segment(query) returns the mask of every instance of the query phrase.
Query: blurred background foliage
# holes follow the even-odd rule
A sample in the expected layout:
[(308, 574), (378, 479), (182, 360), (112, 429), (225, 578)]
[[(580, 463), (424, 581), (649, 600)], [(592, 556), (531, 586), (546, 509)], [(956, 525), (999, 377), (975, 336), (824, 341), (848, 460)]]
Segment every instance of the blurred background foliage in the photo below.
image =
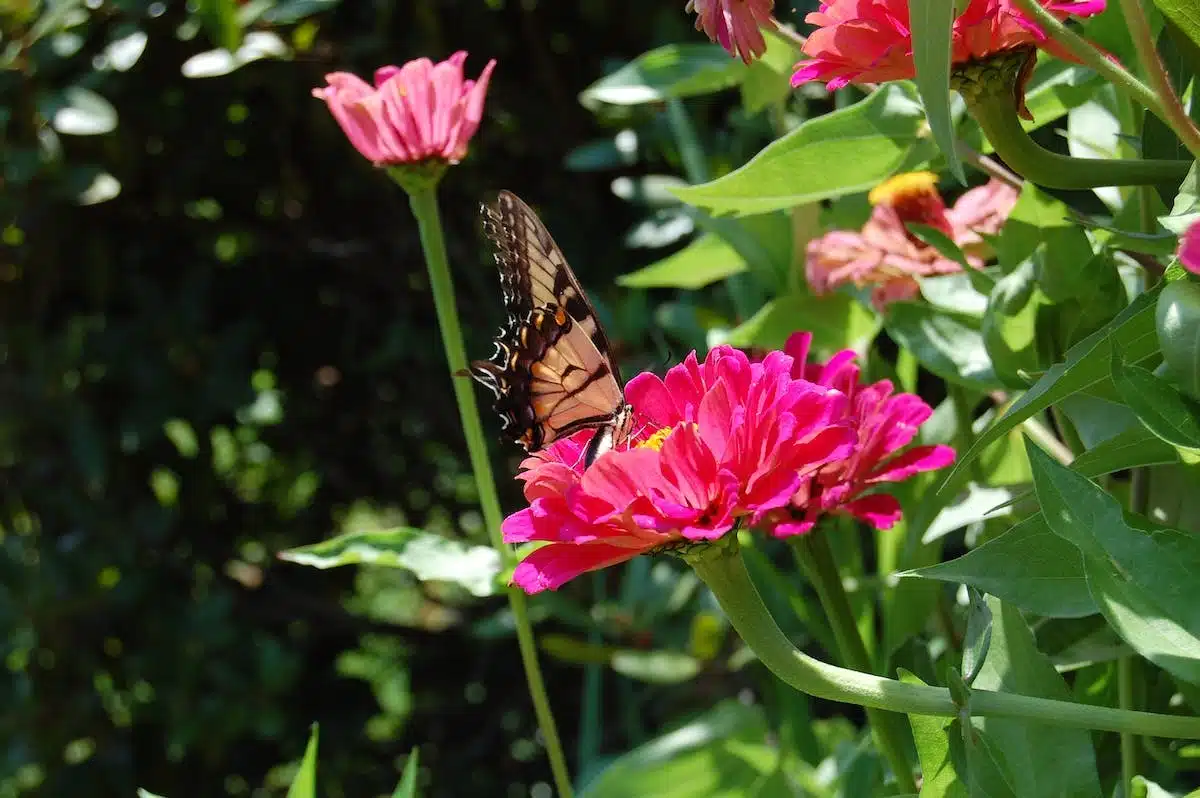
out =
[[(377, 65), (467, 49), (471, 75), (493, 56), (499, 63), (472, 156), (443, 182), (442, 205), (471, 351), (484, 356), (501, 313), (493, 265), (477, 234), (476, 204), (496, 188), (510, 188), (537, 206), (610, 320), (630, 372), (704, 343), (697, 306), (612, 288), (615, 277), (659, 258), (693, 230), (689, 219), (657, 209), (648, 173), (687, 174), (671, 112), (662, 103), (593, 114), (577, 100), (581, 89), (649, 48), (671, 41), (701, 42), (679, 0), (416, 0), (412, 2), (55, 0), (1, 0), (0, 17), (0, 621), (5, 678), (0, 680), (0, 795), (132, 795), (139, 785), (164, 796), (283, 795), (313, 721), (321, 722), (320, 794), (333, 797), (390, 794), (412, 745), (419, 744), (426, 795), (548, 795), (547, 772), (504, 605), (390, 570), (319, 571), (277, 561), (274, 553), (354, 527), (406, 524), (484, 542), (414, 226), (402, 195), (356, 153), (310, 90), (331, 70), (369, 74)], [(691, 575), (671, 562), (642, 560), (536, 602), (550, 692), (575, 770), (584, 776), (687, 713), (737, 693), (746, 678), (721, 678), (726, 632)], [(691, 107), (715, 164), (738, 165), (771, 138), (771, 125), (726, 92)], [(722, 705), (710, 730), (724, 745), (765, 722), (738, 703)], [(854, 742), (854, 727), (843, 720), (817, 730), (829, 745)], [(497, 473), (515, 472), (515, 450), (496, 442)], [(735, 761), (769, 771), (772, 762), (740, 751)], [(806, 725), (800, 744), (819, 745)]]

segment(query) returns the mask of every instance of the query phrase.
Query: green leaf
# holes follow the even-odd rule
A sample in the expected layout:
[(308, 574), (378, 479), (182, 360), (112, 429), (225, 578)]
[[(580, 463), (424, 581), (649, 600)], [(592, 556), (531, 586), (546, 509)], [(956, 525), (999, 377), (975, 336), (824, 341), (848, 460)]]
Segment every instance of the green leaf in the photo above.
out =
[(241, 43), (242, 33), (237, 14), (237, 5), (235, 0), (197, 0), (196, 13), (209, 36), (216, 45), (232, 52), (237, 50)]
[(417, 785), (419, 770), (419, 747), (414, 747), (408, 756), (402, 776), (393, 794), (393, 798), (417, 798)]
[(137, 798), (163, 798), (163, 797), (148, 791), (143, 788), (138, 788), (137, 793)]
[(969, 725), (964, 735), (961, 721), (955, 720), (949, 733), (965, 737), (964, 744), (965, 754), (971, 798), (1026, 798), (1016, 791), (1014, 778), (1008, 765), (1004, 750), (984, 729)]
[(1195, 44), (1200, 46), (1200, 10), (1195, 3), (1190, 0), (1155, 0), (1155, 4), (1171, 22)]
[(791, 334), (799, 330), (812, 331), (814, 353), (831, 354), (847, 347), (863, 353), (879, 330), (878, 318), (849, 295), (838, 293), (817, 297), (810, 294), (794, 292), (771, 301), (745, 322), (728, 334), (728, 343), (738, 347), (781, 348)]
[(647, 651), (627, 649), (616, 652), (611, 659), (611, 666), (614, 671), (632, 679), (653, 684), (678, 684), (692, 679), (701, 671), (701, 664), (699, 660), (685, 653), (665, 650)]
[(1022, 422), (1068, 396), (1093, 387), (1109, 379), (1110, 369), (1109, 355), (1113, 342), (1120, 346), (1131, 362), (1138, 362), (1155, 354), (1158, 347), (1154, 326), (1154, 307), (1160, 287), (1156, 287), (1139, 296), (1122, 312), (1103, 327), (1069, 349), (1064, 362), (1055, 364), (990, 427), (978, 437), (969, 450), (961, 455), (943, 484), (950, 485), (958, 472), (977, 457), (989, 445), (1012, 430)]
[(319, 726), (315, 722), (311, 728), (310, 736), (299, 768), (287, 792), (287, 798), (317, 798), (316, 785), (317, 753)]
[(762, 29), (767, 50), (750, 64), (741, 85), (742, 103), (747, 113), (755, 114), (788, 97), (793, 90), (789, 81), (799, 54), (788, 40), (770, 30)]
[[(955, 722), (954, 718), (909, 714), (908, 719), (912, 729), (922, 773), (921, 798), (968, 798), (969, 793), (957, 771), (951, 753), (951, 743), (960, 738), (951, 736), (951, 727)], [(911, 684), (926, 684), (912, 673), (901, 668), (897, 670), (900, 681)]]
[(617, 283), (622, 286), (637, 288), (654, 288), (665, 287), (695, 290), (747, 270), (746, 262), (735, 249), (716, 235), (706, 234), (696, 239), (683, 249), (665, 258), (631, 273), (617, 277)]
[(965, 269), (970, 270), (974, 268), (968, 263), (965, 255), (955, 242), (942, 231), (932, 226), (914, 222), (906, 222), (905, 227), (915, 236), (924, 243), (934, 248), (939, 254), (959, 264)]
[(1047, 301), (1038, 289), (1033, 261), (1029, 258), (997, 281), (988, 298), (981, 329), (985, 347), (998, 377), (1008, 388), (1023, 389), (1028, 385), (1021, 374), (1040, 370), (1042, 365), (1036, 344), (1038, 309)]
[(1138, 526), (1128, 523), (1115, 499), (1086, 478), (1056, 463), (1037, 446), (1027, 445), (1038, 498), (1050, 529), (1083, 552), (1090, 591), (1111, 626), (1140, 654), (1183, 680), (1200, 683), (1200, 585), (1193, 576), (1200, 568), (1200, 538), (1175, 530), (1153, 526), (1147, 519), (1131, 518)]
[(1161, 465), (1179, 462), (1178, 450), (1165, 442), (1141, 424), (1135, 424), (1078, 455), (1071, 464), (1071, 469), (1087, 477), (1095, 477), (1118, 471), (1142, 466)]
[(1051, 531), (1039, 513), (954, 560), (901, 573), (901, 577), (916, 577), (969, 585), (1023, 609), (1043, 616), (1069, 618), (1086, 616), (1099, 611), (1089, 591), (1082, 558), (1075, 547)]
[(625, 798), (632, 795), (652, 795), (658, 798), (691, 798), (695, 796), (718, 796), (725, 798), (748, 795), (748, 785), (753, 785), (756, 798), (783, 798), (792, 794), (784, 781), (770, 778), (778, 766), (779, 753), (765, 742), (767, 728), (760, 709), (726, 700), (684, 726), (650, 741), (616, 759), (580, 792), (580, 798)]
[(988, 303), (988, 296), (978, 290), (967, 272), (923, 278), (918, 278), (923, 298), (932, 306), (952, 312), (980, 317), (985, 311)]
[(1200, 453), (1200, 419), (1194, 402), (1186, 398), (1166, 381), (1144, 368), (1123, 364), (1118, 350), (1114, 348), (1112, 355), (1112, 377), (1117, 391), (1127, 406), (1132, 409), (1145, 426), (1162, 440), (1178, 449), (1185, 460), (1195, 460)]
[(717, 218), (697, 209), (688, 207), (684, 210), (695, 222), (696, 226), (703, 231), (717, 235), (735, 250), (763, 287), (775, 292), (782, 292), (792, 267), (793, 245), (793, 226), (791, 214), (783, 212), (775, 212), (745, 216), (738, 218)]
[(889, 305), (884, 328), (896, 342), (913, 353), (925, 368), (946, 380), (984, 391), (1001, 387), (994, 372), (975, 318), (940, 311), (924, 303), (898, 302)]
[(680, 98), (711, 93), (736, 86), (746, 74), (746, 67), (740, 60), (732, 58), (718, 45), (703, 43), (675, 44), (663, 46), (644, 53), (620, 69), (590, 85), (578, 96), (582, 106), (594, 112), (604, 105), (625, 106), (661, 102), (669, 98)]
[(718, 212), (755, 213), (787, 208), (868, 190), (890, 175), (905, 162), (920, 141), (924, 117), (920, 105), (913, 98), (911, 85), (891, 82), (854, 106), (809, 120), (763, 149), (742, 167), (709, 183), (674, 190), (682, 201)]
[(354, 564), (361, 564), (400, 568), (411, 572), (421, 581), (442, 581), (457, 584), (476, 596), (483, 597), (496, 593), (495, 580), (500, 571), (499, 555), (489, 547), (470, 545), (412, 528), (398, 527), (393, 529), (349, 532), (325, 541), (280, 552), (278, 558), (322, 569)]
[(909, 25), (911, 33), (916, 82), (926, 113), (932, 134), (952, 173), (962, 185), (967, 183), (955, 146), (956, 138), (951, 111), (950, 76), (952, 27), (955, 16), (955, 0), (926, 0), (909, 6)]
[(1089, 68), (1069, 63), (1060, 59), (1040, 57), (1028, 90), (1026, 94), (1026, 104), (1033, 117), (1033, 121), (1021, 119), (1022, 127), (1027, 131), (1041, 127), (1066, 115), (1070, 109), (1081, 105), (1089, 99), (1103, 83), (1103, 79)]
[(1165, 362), (1172, 376), (1178, 380), (1181, 388), (1193, 398), (1200, 398), (1200, 286), (1193, 278), (1174, 280), (1164, 287), (1156, 309), (1156, 329)]
[(991, 610), (978, 590), (969, 590), (970, 604), (963, 645), (961, 668), (963, 680), (967, 686), (971, 685), (978, 676), (987, 657), (991, 645), (993, 615)]
[[(1018, 796), (1057, 798), (1100, 798), (1101, 791), (1090, 734), (1086, 730), (1036, 724), (1023, 720), (995, 717), (976, 717), (971, 720), (1002, 750)], [(1037, 649), (1032, 633), (1016, 607), (989, 596), (986, 601), (993, 614), (991, 647), (974, 684), (976, 688), (1065, 701), (1072, 700), (1069, 689), (1048, 658)]]

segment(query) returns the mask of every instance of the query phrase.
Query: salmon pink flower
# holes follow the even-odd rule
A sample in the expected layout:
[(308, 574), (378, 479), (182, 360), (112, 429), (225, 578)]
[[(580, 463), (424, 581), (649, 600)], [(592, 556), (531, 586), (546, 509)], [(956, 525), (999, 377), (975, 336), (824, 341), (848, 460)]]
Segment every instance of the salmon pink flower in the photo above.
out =
[(766, 51), (766, 43), (760, 28), (764, 26), (773, 27), (772, 12), (775, 0), (689, 0), (685, 8), (687, 12), (697, 12), (696, 29), (704, 31), (710, 40), (718, 43), (734, 57), (740, 57), (746, 65)]
[(702, 363), (692, 354), (662, 379), (647, 373), (632, 379), (626, 389), (626, 398), (644, 427), (624, 447), (604, 454), (585, 470), (583, 454), (592, 431), (584, 431), (554, 444), (524, 460), (520, 476), (529, 505), (503, 522), (504, 539), (509, 543), (547, 542), (524, 559), (514, 572), (513, 581), (528, 592), (554, 589), (575, 576), (672, 544), (719, 539), (734, 529), (742, 517), (754, 522), (784, 507), (823, 464), (848, 458), (857, 435), (843, 422), (849, 412), (845, 396), (836, 390), (793, 377), (794, 359), (779, 351), (754, 364), (744, 353), (724, 345), (711, 351)]
[(1200, 274), (1200, 220), (1191, 224), (1180, 239), (1177, 255), (1180, 262), (1185, 269), (1195, 274)]
[[(819, 27), (809, 35), (802, 49), (809, 58), (797, 64), (791, 81), (795, 87), (810, 81), (824, 81), (831, 91), (851, 83), (860, 84), (909, 79), (915, 76), (908, 0), (831, 0), (806, 16), (806, 22)], [(989, 58), (998, 53), (1032, 45), (1045, 49), (1060, 58), (1075, 60), (1014, 6), (1012, 0), (969, 0), (952, 25), (951, 63), (958, 64)], [(1042, 6), (1058, 19), (1089, 16), (1104, 11), (1106, 0), (1039, 0)]]
[(937, 176), (926, 171), (895, 176), (873, 190), (869, 197), (874, 206), (871, 216), (860, 232), (833, 231), (808, 243), (805, 275), (814, 294), (826, 294), (845, 284), (871, 288), (873, 305), (882, 311), (890, 302), (915, 299), (920, 293), (917, 278), (960, 272), (962, 267), (910, 233), (905, 224), (913, 221), (938, 229), (960, 245), (971, 266), (980, 268), (991, 254), (980, 234), (994, 235), (1017, 202), (1017, 190), (997, 179), (963, 194), (953, 208), (947, 210), (936, 188)]
[(785, 352), (793, 358), (793, 376), (839, 391), (849, 398), (848, 421), (857, 434), (856, 446), (846, 457), (825, 463), (804, 482), (786, 509), (771, 514), (774, 534), (782, 537), (806, 533), (823, 514), (839, 512), (847, 513), (881, 530), (890, 528), (901, 518), (901, 506), (892, 495), (869, 492), (881, 484), (903, 481), (921, 472), (939, 469), (953, 462), (956, 453), (949, 445), (919, 446), (900, 452), (913, 439), (919, 427), (932, 413), (931, 407), (914, 394), (893, 394), (893, 384), (886, 379), (866, 386), (860, 382), (860, 373), (853, 350), (843, 350), (823, 365), (807, 364), (811, 333), (795, 333), (786, 342)]
[(394, 166), (427, 162), (456, 163), (466, 155), (469, 142), (480, 124), (487, 86), (496, 61), (489, 61), (477, 81), (464, 80), (463, 67), (467, 54), (460, 50), (445, 61), (435, 64), (423, 57), (399, 66), (384, 66), (375, 71), (374, 87), (351, 73), (337, 72), (326, 75), (327, 85), (313, 90), (313, 95), (324, 101), (354, 147), (377, 166)]

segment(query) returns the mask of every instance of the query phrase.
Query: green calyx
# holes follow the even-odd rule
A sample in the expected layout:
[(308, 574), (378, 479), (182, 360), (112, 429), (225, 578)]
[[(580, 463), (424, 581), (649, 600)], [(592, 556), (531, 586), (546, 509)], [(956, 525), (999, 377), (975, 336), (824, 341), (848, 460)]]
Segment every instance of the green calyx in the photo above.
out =
[(448, 167), (448, 163), (441, 159), (429, 159), (421, 161), (387, 166), (386, 169), (390, 177), (407, 193), (411, 195), (417, 192), (431, 190), (437, 186)]
[(984, 99), (1005, 97), (1011, 99), (1015, 110), (1024, 109), (1023, 83), (1031, 72), (1036, 59), (1036, 50), (1031, 47), (1021, 47), (997, 53), (989, 59), (971, 61), (956, 65), (952, 68), (950, 84), (952, 89), (956, 90), (970, 106)]

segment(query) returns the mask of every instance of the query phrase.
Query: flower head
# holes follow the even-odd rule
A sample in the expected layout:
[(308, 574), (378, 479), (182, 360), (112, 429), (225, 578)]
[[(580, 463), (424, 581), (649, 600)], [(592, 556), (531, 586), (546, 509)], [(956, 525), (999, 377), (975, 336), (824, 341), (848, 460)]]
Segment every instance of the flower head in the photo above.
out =
[(912, 299), (920, 294), (916, 278), (961, 272), (960, 264), (944, 256), (908, 231), (906, 222), (920, 223), (940, 230), (962, 248), (970, 265), (980, 268), (990, 254), (981, 234), (995, 234), (1016, 203), (1018, 192), (998, 179), (964, 193), (952, 209), (947, 209), (936, 189), (936, 176), (926, 171), (895, 176), (871, 191), (869, 198), (874, 205), (871, 216), (860, 232), (833, 231), (808, 243), (805, 274), (815, 294), (829, 293), (845, 283), (872, 289), (872, 304), (881, 311), (889, 302)]
[(793, 360), (793, 376), (811, 381), (844, 394), (849, 400), (847, 421), (856, 433), (856, 444), (846, 457), (825, 463), (807, 477), (786, 508), (770, 513), (774, 535), (787, 536), (808, 532), (823, 514), (843, 511), (882, 530), (892, 527), (901, 517), (901, 506), (892, 495), (868, 492), (882, 483), (900, 482), (921, 472), (939, 469), (953, 463), (955, 451), (945, 445), (919, 446), (900, 452), (914, 437), (919, 427), (932, 413), (931, 407), (914, 394), (893, 394), (893, 385), (887, 379), (868, 385), (862, 383), (853, 350), (843, 350), (823, 365), (807, 364), (811, 333), (795, 333), (788, 339), (784, 350)]
[(463, 67), (467, 54), (460, 50), (445, 61), (435, 64), (423, 57), (399, 66), (384, 66), (375, 71), (374, 87), (351, 73), (339, 72), (326, 75), (327, 85), (313, 90), (313, 95), (324, 101), (354, 147), (376, 165), (389, 166), (427, 162), (456, 163), (466, 155), (468, 144), (481, 122), (485, 93), (496, 61), (489, 61), (477, 81), (464, 80)]
[(696, 29), (703, 31), (713, 41), (718, 43), (733, 56), (739, 57), (747, 64), (766, 51), (766, 42), (760, 30), (760, 26), (773, 26), (772, 15), (774, 0), (688, 0), (685, 11), (697, 13)]
[(1195, 274), (1200, 274), (1200, 220), (1191, 224), (1180, 239), (1177, 255), (1180, 262), (1185, 269)]
[(608, 452), (585, 470), (582, 456), (591, 432), (581, 432), (525, 459), (520, 476), (529, 507), (512, 514), (503, 524), (504, 539), (511, 543), (546, 541), (517, 567), (512, 580), (528, 592), (554, 589), (575, 576), (674, 543), (717, 539), (734, 529), (740, 517), (755, 522), (788, 505), (798, 490), (823, 464), (849, 457), (856, 435), (842, 420), (847, 416), (846, 397), (838, 391), (793, 377), (793, 358), (779, 351), (754, 364), (744, 353), (724, 345), (711, 351), (702, 363), (692, 354), (662, 379), (650, 374), (639, 375), (626, 387), (626, 397), (639, 419), (654, 430), (635, 433), (627, 448)]
[[(853, 82), (858, 84), (907, 79), (915, 77), (908, 0), (831, 0), (806, 16), (806, 22), (819, 27), (807, 39), (802, 51), (810, 58), (797, 64), (792, 80), (794, 87), (810, 81), (824, 81), (831, 91)], [(952, 30), (951, 59), (956, 64), (989, 57), (997, 53), (1028, 45), (1044, 48), (1059, 57), (1070, 58), (1043, 31), (1013, 6), (1012, 0), (970, 0), (954, 22)], [(1075, 16), (1089, 16), (1103, 11), (1107, 0), (1039, 0), (1042, 6), (1059, 19)]]

